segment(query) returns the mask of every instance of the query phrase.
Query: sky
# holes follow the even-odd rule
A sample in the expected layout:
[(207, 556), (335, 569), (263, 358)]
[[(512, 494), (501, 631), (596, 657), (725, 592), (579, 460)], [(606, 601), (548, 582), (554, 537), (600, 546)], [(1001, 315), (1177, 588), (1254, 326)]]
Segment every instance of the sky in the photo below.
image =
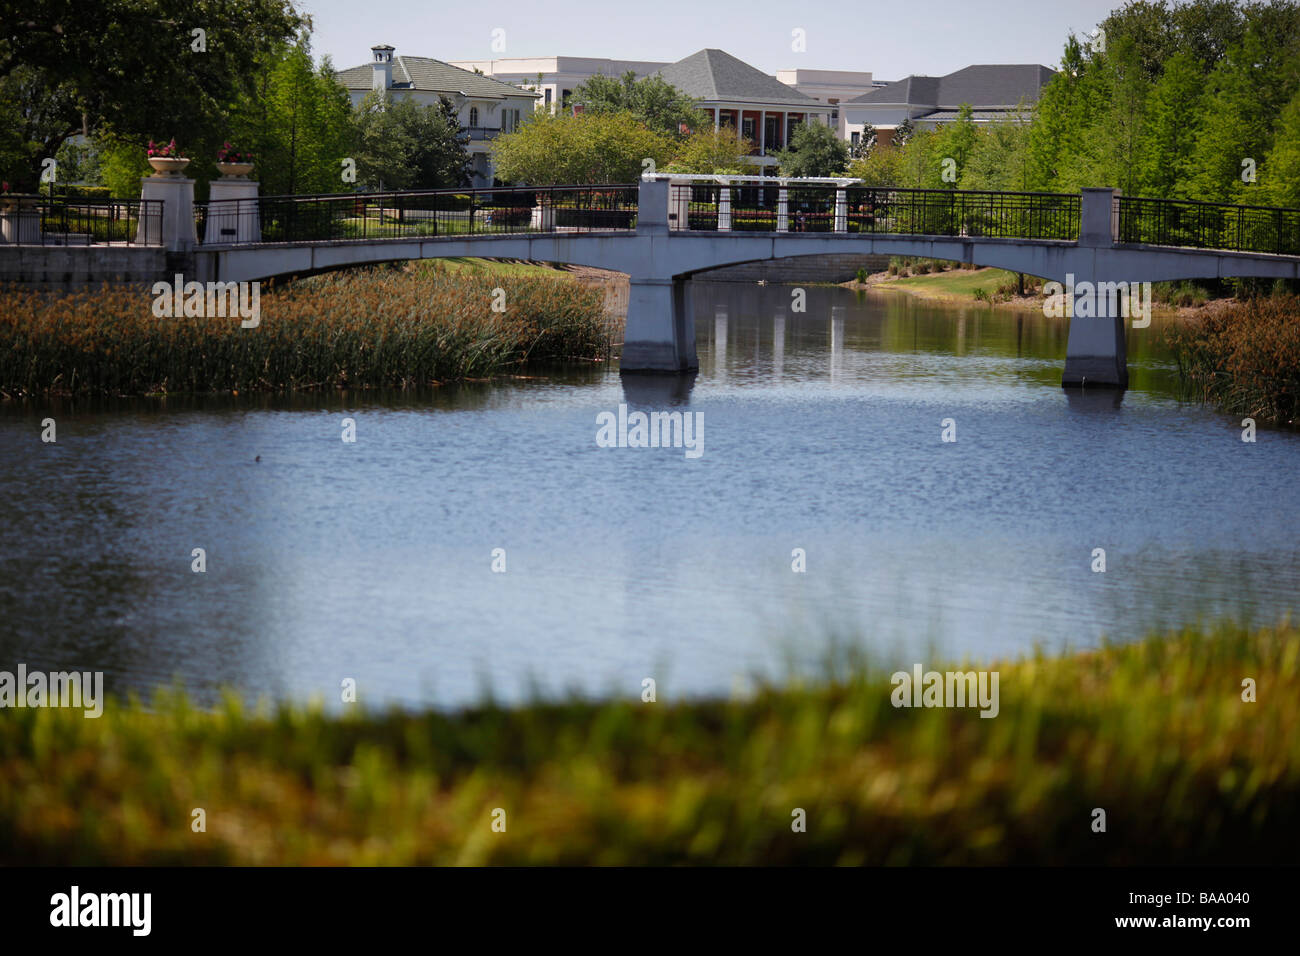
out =
[[(801, 0), (642, 0), (555, 0), (527, 3), (510, 0), (474, 4), (402, 0), (295, 0), (295, 6), (313, 18), (313, 53), (332, 57), (337, 70), (370, 62), (370, 47), (384, 42), (395, 47), (397, 54), (456, 60), (562, 55), (673, 62), (706, 47), (720, 48), (766, 72), (795, 68), (871, 71), (875, 80), (896, 80), (910, 74), (943, 75), (974, 63), (1034, 63), (1057, 67), (1068, 32), (1087, 33), (1124, 0)], [(806, 51), (795, 52), (793, 30), (804, 30)], [(504, 52), (492, 51), (494, 31), (504, 42)]]

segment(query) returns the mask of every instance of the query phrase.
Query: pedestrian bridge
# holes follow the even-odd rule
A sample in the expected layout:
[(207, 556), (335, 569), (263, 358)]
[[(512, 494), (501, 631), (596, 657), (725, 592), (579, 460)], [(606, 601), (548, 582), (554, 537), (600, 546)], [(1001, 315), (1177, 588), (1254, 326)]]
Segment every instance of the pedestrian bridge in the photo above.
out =
[[(187, 280), (234, 282), (287, 277), (387, 261), (457, 257), (508, 258), (591, 266), (629, 274), (630, 295), (621, 369), (628, 371), (679, 372), (697, 368), (689, 279), (714, 268), (755, 261), (843, 253), (925, 257), (999, 268), (1069, 284), (1065, 312), (1071, 318), (1063, 385), (1126, 386), (1125, 332), (1126, 284), (1168, 280), (1243, 277), (1300, 278), (1300, 210), (1125, 197), (1110, 189), (1085, 189), (1079, 194), (1010, 193), (872, 188), (847, 179), (774, 180), (737, 177), (650, 176), (633, 185), (448, 190), (216, 200), (194, 206), (194, 234), (167, 211), (139, 211), (140, 231), (154, 214), (174, 262), (184, 261)], [(1081, 297), (1094, 293), (1093, 304), (1084, 309)]]

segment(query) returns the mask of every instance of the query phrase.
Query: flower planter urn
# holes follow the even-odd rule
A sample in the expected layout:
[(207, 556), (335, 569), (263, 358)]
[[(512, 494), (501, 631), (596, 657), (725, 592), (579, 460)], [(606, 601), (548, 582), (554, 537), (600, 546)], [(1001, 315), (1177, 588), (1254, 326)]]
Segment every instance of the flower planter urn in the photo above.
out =
[(248, 174), (252, 171), (254, 164), (250, 162), (217, 162), (216, 167), (221, 174), (223, 179), (247, 179)]
[(155, 170), (154, 176), (159, 177), (179, 177), (191, 161), (187, 158), (175, 157), (162, 157), (154, 156), (148, 158), (149, 165)]

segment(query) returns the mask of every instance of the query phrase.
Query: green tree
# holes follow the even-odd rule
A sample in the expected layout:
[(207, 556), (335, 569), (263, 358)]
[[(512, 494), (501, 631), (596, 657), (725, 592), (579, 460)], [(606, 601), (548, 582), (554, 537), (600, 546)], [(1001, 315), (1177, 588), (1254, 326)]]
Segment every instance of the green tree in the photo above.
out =
[(438, 105), (420, 105), (409, 97), (386, 95), (372, 90), (355, 111), (358, 181), (368, 186), (388, 189), (457, 187), (469, 182), (469, 159), (454, 109), (444, 98)]
[(821, 123), (801, 123), (791, 137), (787, 149), (775, 152), (782, 176), (803, 177), (825, 177), (841, 175), (849, 163), (848, 147), (831, 128)]
[(1139, 161), (1140, 193), (1158, 198), (1186, 198), (1194, 172), (1194, 152), (1203, 114), (1204, 74), (1195, 54), (1180, 50), (1168, 59), (1147, 100), (1145, 147)]
[[(0, 138), (0, 155), (13, 169), (4, 176), (21, 187), (35, 187), (43, 158), (54, 156), (64, 141), (86, 128), (112, 135), (123, 141), (183, 137), (186, 143), (218, 143), (224, 131), (227, 108), (236, 97), (251, 94), (256, 72), (250, 68), (265, 52), (292, 38), (303, 22), (288, 0), (96, 0), (0, 0), (0, 102), (6, 106), (0, 127), (18, 130)], [(14, 110), (14, 102), (38, 100), (40, 107)]]
[[(956, 189), (958, 185), (958, 178), (964, 174), (969, 158), (975, 146), (977, 134), (973, 119), (973, 109), (969, 103), (960, 105), (957, 118), (953, 122), (945, 124), (937, 130), (933, 148), (940, 165), (939, 186)], [(944, 179), (944, 167), (951, 160), (954, 178)]]
[(1264, 201), (1271, 205), (1300, 208), (1300, 93), (1296, 93), (1279, 118), (1274, 145), (1259, 168), (1259, 184)]
[(910, 117), (905, 117), (901, 123), (896, 127), (893, 133), (892, 140), (893, 144), (900, 147), (905, 146), (915, 133), (916, 129)]
[(293, 45), (285, 45), (261, 58), (255, 95), (236, 104), (229, 123), (230, 139), (238, 146), (254, 153), (263, 195), (337, 192), (347, 188), (341, 178), (341, 160), (350, 155), (356, 132), (348, 91), (338, 82), (328, 60), (314, 68), (307, 34), (301, 35)]
[(991, 123), (979, 130), (962, 171), (959, 183), (961, 189), (995, 191), (1030, 191), (1028, 142), (1030, 113), (1023, 103), (1020, 109), (1007, 118)]
[(856, 143), (850, 143), (850, 158), (854, 160), (865, 158), (875, 146), (877, 141), (877, 130), (871, 123), (864, 123)]
[(846, 173), (847, 176), (862, 180), (863, 185), (873, 187), (899, 187), (903, 185), (904, 177), (903, 167), (904, 149), (891, 145), (883, 145), (852, 161)]
[(1240, 40), (1229, 47), (1209, 78), (1210, 91), (1204, 107), (1205, 120), (1198, 134), (1194, 162), (1196, 173), (1193, 188), (1195, 198), (1221, 201), (1250, 200), (1250, 186), (1241, 179), (1244, 160), (1253, 160), (1258, 164), (1273, 146), (1275, 123), (1300, 86), (1300, 8), (1293, 3), (1277, 1), (1243, 7), (1245, 23)]
[(658, 76), (637, 79), (634, 73), (629, 71), (618, 79), (600, 75), (592, 76), (574, 90), (570, 102), (585, 112), (605, 114), (629, 113), (649, 129), (676, 138), (683, 138), (691, 132), (703, 129), (708, 125), (706, 117), (694, 100)]
[(499, 177), (506, 181), (531, 185), (631, 183), (637, 181), (645, 168), (644, 160), (652, 160), (656, 168), (666, 168), (677, 147), (672, 137), (648, 128), (630, 113), (583, 112), (572, 116), (554, 115), (540, 110), (526, 120), (517, 132), (499, 136), (494, 140), (492, 150)]
[(677, 147), (665, 171), (672, 172), (704, 174), (751, 175), (757, 173), (757, 167), (749, 159), (753, 151), (753, 144), (730, 126), (717, 129), (707, 128), (697, 130)]

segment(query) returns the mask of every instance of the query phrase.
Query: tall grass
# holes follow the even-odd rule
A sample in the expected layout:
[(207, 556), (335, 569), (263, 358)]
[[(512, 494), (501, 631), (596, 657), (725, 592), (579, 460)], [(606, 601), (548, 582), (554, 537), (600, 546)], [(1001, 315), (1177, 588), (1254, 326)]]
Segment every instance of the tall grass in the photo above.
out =
[[(233, 698), (213, 712), (199, 711), (175, 693), (159, 698), (152, 711), (111, 701), (98, 721), (58, 709), (0, 710), (0, 863), (503, 864), (833, 863), (906, 864), (1293, 862), (1300, 833), (1300, 630), (1285, 624), (1251, 631), (1229, 627), (1161, 636), (1078, 656), (1030, 658), (1000, 665), (1000, 715), (988, 720), (972, 709), (894, 709), (888, 676), (862, 667), (827, 676), (821, 684), (763, 689), (750, 700), (671, 703), (639, 701), (545, 703), (509, 710), (489, 706), (460, 713), (392, 713), (330, 717), (310, 708), (249, 712)], [(190, 829), (194, 808), (206, 810), (207, 832)], [(791, 830), (794, 809), (807, 812), (806, 833)], [(506, 832), (490, 829), (495, 807), (506, 811)], [(1242, 701), (1243, 679), (1255, 681), (1257, 702)], [(1106, 832), (1092, 830), (1097, 807), (1106, 811)]]
[(1216, 404), (1227, 412), (1285, 424), (1296, 424), (1300, 417), (1300, 296), (1285, 295), (1241, 301), (1213, 303), (1199, 316), (1171, 327), (1166, 334), (1178, 361), (1181, 379), (1188, 397)]
[[(523, 362), (605, 358), (610, 352), (611, 333), (599, 293), (564, 279), (390, 268), (321, 276), (263, 291), (260, 327), (243, 330), (238, 318), (154, 317), (150, 292), (111, 288), (63, 296), (40, 295), (14, 288), (0, 290), (0, 392), (10, 396), (49, 394), (129, 394), (417, 386), (493, 375)], [(505, 312), (492, 311), (493, 302), (504, 302)]]

